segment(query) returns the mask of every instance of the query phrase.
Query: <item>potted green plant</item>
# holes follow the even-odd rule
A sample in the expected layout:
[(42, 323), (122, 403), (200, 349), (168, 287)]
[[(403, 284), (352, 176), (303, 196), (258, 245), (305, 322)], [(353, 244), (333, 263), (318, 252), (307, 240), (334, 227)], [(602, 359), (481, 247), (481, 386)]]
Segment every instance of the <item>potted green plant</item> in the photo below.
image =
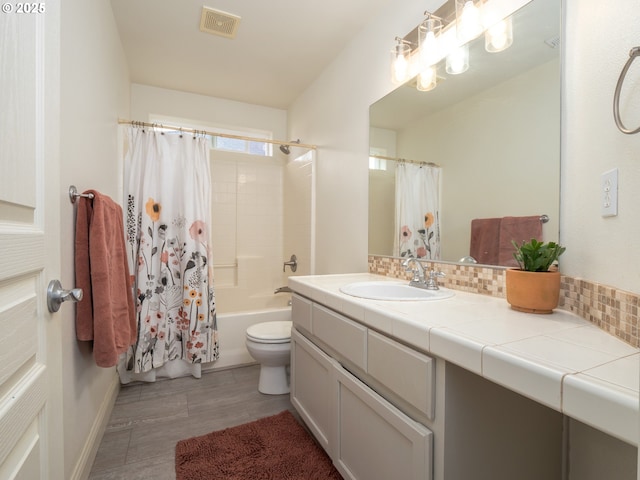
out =
[(506, 274), (506, 288), (507, 300), (512, 309), (525, 312), (546, 314), (551, 313), (558, 304), (560, 288), (560, 272), (552, 268), (566, 248), (555, 242), (541, 242), (532, 238), (529, 242), (522, 242), (522, 244), (512, 241), (515, 248), (514, 257), (520, 268), (516, 269), (507, 269)]

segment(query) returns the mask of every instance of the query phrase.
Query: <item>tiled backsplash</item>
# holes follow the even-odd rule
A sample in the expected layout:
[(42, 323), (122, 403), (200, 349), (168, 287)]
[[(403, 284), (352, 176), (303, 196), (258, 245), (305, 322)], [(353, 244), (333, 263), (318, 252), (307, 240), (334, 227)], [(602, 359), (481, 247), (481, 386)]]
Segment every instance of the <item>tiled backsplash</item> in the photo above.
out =
[[(640, 347), (640, 337), (638, 329), (638, 317), (639, 295), (589, 281), (562, 275), (559, 308), (572, 312), (593, 323), (605, 331), (636, 347)], [(504, 269), (499, 267), (475, 266), (424, 261), (425, 268), (435, 268), (447, 275), (438, 281), (445, 287), (453, 289), (505, 298), (506, 294), (505, 289)], [(410, 280), (411, 276), (401, 265), (401, 259), (381, 256), (369, 256), (369, 272), (382, 275)]]

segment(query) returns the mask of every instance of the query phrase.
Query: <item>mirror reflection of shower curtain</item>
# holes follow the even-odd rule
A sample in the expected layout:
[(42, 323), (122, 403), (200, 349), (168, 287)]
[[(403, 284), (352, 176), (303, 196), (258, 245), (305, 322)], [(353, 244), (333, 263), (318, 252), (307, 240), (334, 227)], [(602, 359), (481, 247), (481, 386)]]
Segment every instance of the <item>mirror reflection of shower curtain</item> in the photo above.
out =
[(400, 162), (396, 165), (395, 206), (395, 227), (394, 252), (395, 256), (420, 258), (436, 260), (440, 258), (440, 209), (441, 167)]
[[(157, 370), (159, 376), (179, 376), (166, 369), (175, 370), (178, 366), (170, 367), (174, 360), (187, 372), (199, 378), (201, 365), (218, 359), (218, 338), (211, 254), (209, 245), (210, 211), (210, 168), (208, 158), (208, 142), (207, 137), (158, 132), (153, 129), (130, 127), (125, 132), (128, 149), (125, 159), (125, 220), (130, 272), (135, 278), (134, 296), (137, 309), (138, 340), (120, 360), (118, 370), (123, 384), (132, 379), (153, 381)], [(142, 378), (133, 375), (154, 373)]]

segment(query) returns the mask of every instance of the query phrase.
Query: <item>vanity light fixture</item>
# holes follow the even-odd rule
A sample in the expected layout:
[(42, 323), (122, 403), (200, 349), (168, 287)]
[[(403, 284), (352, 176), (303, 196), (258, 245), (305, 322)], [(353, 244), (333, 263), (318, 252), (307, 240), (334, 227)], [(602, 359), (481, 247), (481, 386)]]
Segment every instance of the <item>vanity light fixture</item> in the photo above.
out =
[(457, 37), (461, 45), (476, 38), (484, 31), (482, 15), (482, 0), (455, 0), (456, 20)]
[(403, 84), (409, 77), (409, 64), (411, 52), (411, 43), (399, 37), (396, 37), (396, 45), (392, 51), (391, 76), (393, 84), (399, 85)]
[(393, 84), (401, 85), (411, 78), (416, 77), (417, 90), (428, 91), (437, 86), (436, 64), (446, 57), (446, 73), (455, 75), (465, 72), (469, 67), (469, 42), (485, 33), (485, 47), (488, 52), (500, 52), (513, 44), (513, 31), (511, 15), (515, 10), (506, 8), (502, 0), (448, 0), (433, 14), (426, 11), (424, 20), (404, 37), (395, 37), (396, 44), (391, 53), (391, 75)]
[(507, 49), (512, 45), (513, 41), (512, 18), (508, 17), (495, 23), (488, 28), (485, 33), (485, 48), (487, 52), (493, 53), (500, 52)]
[(452, 50), (449, 54), (446, 59), (446, 73), (454, 75), (464, 73), (469, 67), (469, 48), (467, 43)]

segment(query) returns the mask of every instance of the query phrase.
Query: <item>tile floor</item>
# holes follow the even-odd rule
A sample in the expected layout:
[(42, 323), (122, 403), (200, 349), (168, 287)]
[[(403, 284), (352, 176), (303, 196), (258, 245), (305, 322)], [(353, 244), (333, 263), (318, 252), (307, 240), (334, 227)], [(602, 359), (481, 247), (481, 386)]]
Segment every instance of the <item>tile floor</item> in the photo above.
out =
[(134, 479), (175, 480), (174, 456), (176, 441), (244, 423), (288, 409), (294, 411), (288, 395), (264, 395), (257, 391), (259, 366), (254, 365), (204, 374), (200, 380), (188, 377), (122, 387), (90, 473), (89, 480), (130, 480)]

